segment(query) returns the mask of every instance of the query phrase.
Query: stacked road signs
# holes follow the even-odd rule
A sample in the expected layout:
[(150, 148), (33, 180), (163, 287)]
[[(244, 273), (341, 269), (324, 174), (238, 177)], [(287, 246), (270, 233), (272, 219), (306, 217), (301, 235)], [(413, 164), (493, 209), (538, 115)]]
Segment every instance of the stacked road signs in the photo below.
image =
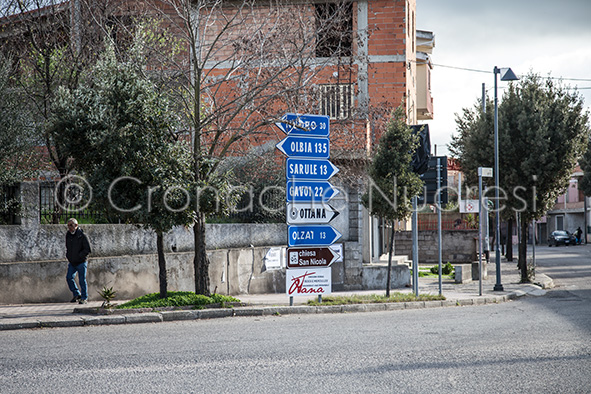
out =
[[(433, 156), (429, 158), (428, 170), (420, 176), (424, 183), (424, 193), (419, 196), (419, 203), (435, 204), (437, 200), (437, 193), (440, 192), (441, 205), (446, 205), (448, 202), (447, 156)], [(437, 159), (439, 159), (442, 166), (440, 170), (440, 185), (438, 189), (437, 170)], [(424, 200), (426, 193), (426, 201)]]
[(341, 237), (340, 233), (329, 224), (339, 213), (327, 202), (339, 193), (328, 181), (333, 176), (338, 172), (338, 168), (328, 160), (330, 153), (329, 139), (330, 131), (329, 116), (287, 113), (275, 124), (288, 136), (277, 144), (277, 148), (288, 157), (286, 161), (287, 211), (288, 237), (286, 287), (287, 296), (330, 294), (331, 290), (331, 264), (340, 256), (328, 247)]

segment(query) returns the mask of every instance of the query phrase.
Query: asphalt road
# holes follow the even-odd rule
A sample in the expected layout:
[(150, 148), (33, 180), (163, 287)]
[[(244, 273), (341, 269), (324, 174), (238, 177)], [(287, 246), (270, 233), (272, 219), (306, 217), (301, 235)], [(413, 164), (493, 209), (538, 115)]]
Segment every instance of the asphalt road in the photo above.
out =
[(564, 248), (538, 248), (537, 253), (538, 270), (553, 276), (558, 287), (542, 297), (524, 297), (512, 302), (491, 305), (348, 314), (296, 315), (238, 318), (152, 324), (7, 331), (0, 333), (0, 393), (60, 392), (93, 393), (113, 392), (150, 393), (154, 392), (205, 393), (395, 393), (403, 392), (448, 393), (582, 393), (591, 392), (591, 295), (590, 248), (586, 246)]

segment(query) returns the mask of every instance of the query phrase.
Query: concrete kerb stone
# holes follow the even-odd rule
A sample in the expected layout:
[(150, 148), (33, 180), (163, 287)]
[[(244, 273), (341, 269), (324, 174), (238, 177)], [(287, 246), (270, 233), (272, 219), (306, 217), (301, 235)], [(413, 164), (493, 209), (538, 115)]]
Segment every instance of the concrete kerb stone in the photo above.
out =
[(189, 320), (194, 320), (199, 319), (199, 311), (193, 310), (182, 310), (180, 311), (168, 311), (160, 312), (164, 321)]
[(218, 318), (234, 316), (235, 312), (235, 308), (226, 308), (222, 309), (208, 309), (200, 310), (199, 313), (199, 318), (202, 319)]
[(391, 310), (402, 310), (406, 307), (404, 303), (400, 302), (396, 303), (388, 303), (384, 304), (386, 310), (390, 311)]
[(84, 319), (79, 318), (75, 319), (55, 319), (45, 320), (39, 321), (39, 326), (42, 328), (47, 328), (70, 327), (79, 327), (84, 326), (85, 322)]
[(370, 312), (410, 309), (417, 309), (443, 307), (494, 304), (511, 301), (528, 293), (518, 290), (507, 294), (451, 300), (387, 303), (311, 306), (305, 305), (283, 306), (244, 307), (211, 309), (153, 312), (80, 317), (73, 318), (69, 317), (55, 317), (35, 321), (19, 319), (13, 319), (9, 321), (0, 321), (0, 330), (9, 330), (54, 327), (71, 327), (89, 325), (101, 325), (147, 323), (155, 323), (168, 321), (206, 319), (239, 316), (265, 316), (295, 314)]
[(263, 307), (256, 307), (254, 308), (236, 308), (235, 307), (233, 316), (263, 316), (265, 313), (265, 308)]
[(431, 308), (442, 307), (443, 305), (443, 301), (439, 300), (435, 300), (437, 301), (425, 301), (424, 306), (426, 308)]
[(140, 323), (157, 323), (163, 321), (163, 317), (161, 313), (141, 313), (137, 314), (133, 314), (123, 315), (125, 318), (125, 323), (133, 323), (131, 324)]
[(6, 323), (4, 322), (0, 323), (0, 331), (3, 330), (8, 330), (29, 329), (40, 328), (41, 326), (39, 321), (20, 321), (22, 322), (15, 321), (11, 321)]
[(461, 299), (457, 300), (457, 304), (460, 306), (465, 306), (474, 305), (474, 299), (470, 298), (466, 299)]
[(122, 324), (126, 323), (125, 315), (108, 315), (106, 316), (100, 316), (84, 317), (83, 319), (86, 325), (107, 325)]

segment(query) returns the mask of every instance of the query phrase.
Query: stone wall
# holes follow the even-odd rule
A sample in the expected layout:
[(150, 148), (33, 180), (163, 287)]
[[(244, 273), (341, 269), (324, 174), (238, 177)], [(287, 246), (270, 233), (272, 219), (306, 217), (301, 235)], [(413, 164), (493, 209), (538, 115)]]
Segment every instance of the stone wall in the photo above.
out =
[[(20, 225), (0, 226), (0, 303), (62, 302), (71, 298), (65, 282), (65, 225), (41, 225), (37, 216), (33, 214), (21, 219)], [(210, 290), (222, 294), (238, 295), (249, 293), (285, 293), (285, 268), (268, 269), (265, 265), (265, 256), (271, 247), (285, 249), (287, 229), (286, 224), (206, 224), (206, 242), (210, 259)], [(89, 261), (89, 295), (91, 299), (99, 299), (98, 292), (103, 286), (114, 287), (120, 299), (127, 299), (158, 291), (158, 267), (156, 253), (156, 237), (153, 231), (131, 225), (102, 225), (80, 225), (90, 239), (92, 251)], [(364, 273), (365, 268), (362, 264), (363, 244), (366, 236), (360, 228), (363, 213), (360, 208), (358, 188), (340, 184), (341, 195), (330, 204), (341, 213), (330, 224), (343, 234), (341, 240), (343, 253), (342, 260), (332, 264), (332, 291), (386, 288), (382, 274)], [(169, 291), (193, 291), (193, 234), (191, 228), (177, 227), (165, 235), (164, 245), (167, 262)], [(37, 212), (39, 189), (35, 183), (24, 183), (21, 190), (21, 199), (31, 212)]]
[[(271, 247), (228, 248), (207, 251), (210, 262), (210, 291), (230, 295), (272, 293), (285, 293), (286, 284), (284, 263), (279, 267), (267, 267), (265, 258)], [(0, 304), (36, 303), (43, 302), (67, 302), (71, 297), (65, 279), (67, 264), (64, 260), (50, 260), (46, 261), (0, 262)], [(89, 258), (88, 278), (90, 300), (100, 300), (98, 292), (103, 286), (112, 287), (117, 291), (117, 299), (131, 299), (142, 295), (159, 291), (157, 254), (137, 254), (133, 255), (95, 257)], [(168, 291), (194, 291), (193, 252), (188, 252), (166, 253)], [(333, 291), (346, 290), (350, 288), (345, 282), (346, 278), (344, 262), (337, 262), (332, 264), (332, 277)], [(369, 284), (373, 288), (384, 287), (385, 283)], [(346, 243), (343, 247), (345, 253), (349, 249)], [(275, 248), (286, 249), (280, 246)], [(361, 281), (361, 276), (356, 280)]]
[[(442, 230), (442, 262), (461, 263), (470, 263), (476, 259), (476, 247), (478, 235), (478, 230)], [(439, 256), (438, 251), (438, 231), (418, 231), (419, 258), (419, 263), (438, 263)], [(412, 232), (408, 231), (397, 232), (395, 236), (395, 255), (406, 255), (412, 258)]]
[[(39, 225), (34, 227), (18, 226), (0, 226), (0, 262), (32, 261), (65, 259), (65, 237), (66, 229), (65, 225)], [(88, 236), (91, 243), (92, 252), (91, 257), (102, 257), (156, 253), (156, 234), (151, 230), (131, 225), (109, 224), (79, 225)], [(209, 250), (234, 248), (248, 246), (263, 246), (284, 245), (287, 231), (286, 224), (206, 224), (206, 245)], [(172, 231), (166, 234), (164, 242), (165, 252), (192, 252), (194, 243), (192, 229), (183, 227), (175, 227)]]

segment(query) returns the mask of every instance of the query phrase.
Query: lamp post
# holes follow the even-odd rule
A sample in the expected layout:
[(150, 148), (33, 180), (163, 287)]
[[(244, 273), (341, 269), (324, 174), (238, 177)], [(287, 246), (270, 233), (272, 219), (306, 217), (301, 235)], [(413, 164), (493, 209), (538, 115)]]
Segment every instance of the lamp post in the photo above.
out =
[(501, 73), (501, 81), (508, 81), (517, 80), (517, 77), (510, 68), (505, 68), (501, 69), (495, 66), (493, 71), (494, 73), (494, 166), (495, 188), (495, 251), (496, 283), (494, 287), (494, 291), (503, 291), (503, 286), (501, 282), (500, 248), (500, 224), (499, 201), (499, 169), (498, 124), (498, 100), (497, 75)]

